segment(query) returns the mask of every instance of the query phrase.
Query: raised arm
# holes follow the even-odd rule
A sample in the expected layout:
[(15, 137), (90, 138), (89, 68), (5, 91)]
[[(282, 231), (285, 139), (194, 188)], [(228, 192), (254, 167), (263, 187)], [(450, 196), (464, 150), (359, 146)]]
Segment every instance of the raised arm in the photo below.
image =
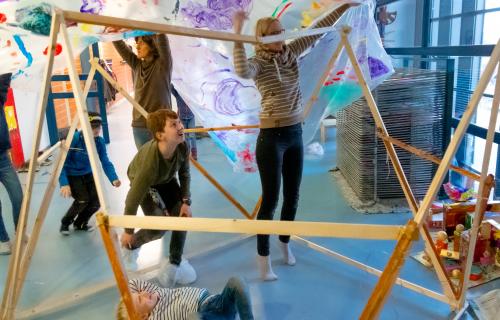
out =
[[(233, 56), (235, 71), (237, 75), (243, 78), (250, 79), (254, 79), (259, 72), (259, 66), (257, 63), (248, 61), (243, 44), (244, 43), (239, 42), (235, 42), (234, 45)], [(235, 14), (233, 18), (233, 27), (236, 34), (240, 34), (243, 26), (244, 21), (247, 17), (245, 12), (241, 11)]]
[[(324, 18), (317, 23), (312, 27), (319, 28), (331, 26), (343, 15), (343, 13), (353, 6), (357, 6), (359, 4), (343, 4), (334, 10)], [(321, 35), (313, 35), (315, 36), (310, 36), (297, 39), (293, 41), (288, 45), (292, 52), (294, 52), (296, 56), (300, 55), (310, 47)]]
[(259, 65), (253, 61), (249, 61), (246, 56), (245, 50), (242, 43), (237, 43), (237, 41), (234, 45), (233, 56), (234, 61), (235, 73), (239, 76), (246, 79), (253, 79), (257, 76), (260, 71)]
[(137, 57), (129, 47), (123, 40), (118, 40), (120, 41), (114, 41), (113, 44), (115, 48), (122, 58), (123, 59), (127, 62), (132, 69), (134, 69), (139, 62), (140, 64), (140, 60)]
[(172, 68), (172, 63), (173, 65), (171, 51), (168, 38), (165, 34), (158, 34), (153, 37), (154, 38), (154, 42), (160, 57), (164, 63), (164, 66), (166, 70), (171, 70)]

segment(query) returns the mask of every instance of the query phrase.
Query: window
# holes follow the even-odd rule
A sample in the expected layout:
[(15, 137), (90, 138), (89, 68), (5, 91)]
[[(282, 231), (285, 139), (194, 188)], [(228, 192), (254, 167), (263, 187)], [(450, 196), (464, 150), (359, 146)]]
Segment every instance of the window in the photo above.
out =
[[(465, 110), (482, 73), (489, 60), (489, 56), (482, 56), (485, 49), (490, 50), (492, 45), (496, 44), (500, 35), (500, 0), (413, 0), (416, 5), (413, 14), (402, 9), (409, 6), (408, 1), (399, 0), (386, 5), (388, 10), (400, 10), (402, 14), (408, 15), (408, 21), (412, 21), (420, 31), (416, 30), (414, 35), (422, 31), (424, 42), (416, 45), (425, 49), (418, 49), (418, 55), (426, 57), (425, 48), (429, 46), (429, 52), (435, 47), (441, 48), (439, 57), (455, 59), (455, 75), (453, 85), (453, 116), (456, 120), (451, 123), (455, 125)], [(477, 111), (472, 120), (469, 133), (464, 140), (457, 154), (457, 163), (471, 170), (480, 170), (485, 147), (485, 133), (489, 123), (496, 77), (496, 69), (493, 78), (487, 85), (486, 89), (478, 104)], [(500, 178), (500, 172), (495, 173), (496, 167), (500, 168), (500, 158), (498, 145), (500, 141), (496, 141), (492, 155), (492, 162), (490, 166), (490, 171)], [(399, 48), (398, 53), (412, 55), (410, 49), (400, 50), (411, 46), (404, 42), (402, 46), (396, 41), (387, 45), (386, 48)], [(427, 63), (427, 67), (444, 68), (444, 62)], [(500, 198), (500, 188), (496, 188), (496, 196)], [(421, 28), (418, 22), (420, 18), (423, 23)], [(398, 11), (398, 18), (407, 19), (402, 17)], [(428, 2), (430, 7), (424, 7)], [(434, 56), (431, 52), (427, 56)], [(446, 55), (447, 50), (450, 54)]]

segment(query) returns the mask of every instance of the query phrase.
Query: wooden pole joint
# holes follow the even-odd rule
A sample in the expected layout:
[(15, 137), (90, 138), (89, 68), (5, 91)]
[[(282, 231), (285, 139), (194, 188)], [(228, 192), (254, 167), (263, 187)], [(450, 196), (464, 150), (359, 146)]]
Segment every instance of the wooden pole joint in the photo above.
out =
[(344, 25), (341, 30), (342, 32), (342, 36), (343, 36), (347, 37), (350, 33), (352, 31), (352, 27), (348, 26), (349, 25)]
[(109, 228), (109, 218), (107, 214), (106, 216), (103, 212), (99, 212), (96, 214), (96, 218), (97, 226), (100, 227), (101, 225), (105, 227), (107, 231)]

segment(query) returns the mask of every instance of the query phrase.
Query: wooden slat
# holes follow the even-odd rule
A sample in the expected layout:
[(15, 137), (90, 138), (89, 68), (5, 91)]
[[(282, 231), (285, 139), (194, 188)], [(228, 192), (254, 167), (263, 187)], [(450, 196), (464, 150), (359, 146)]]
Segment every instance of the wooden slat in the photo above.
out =
[(260, 43), (256, 36), (239, 35), (234, 33), (216, 31), (163, 24), (119, 18), (108, 16), (96, 15), (71, 11), (64, 11), (63, 14), (65, 19), (69, 21), (120, 28), (125, 28), (135, 30), (140, 30), (177, 35), (200, 38), (211, 39), (226, 41), (234, 41), (255, 44)]
[(266, 234), (311, 236), (365, 239), (393, 240), (397, 239), (402, 230), (402, 226), (385, 225), (351, 224), (339, 223), (292, 221), (247, 220), (236, 219), (202, 218), (138, 216), (125, 216), (111, 215), (109, 218), (109, 225), (114, 227), (147, 229), (158, 230), (169, 230), (223, 233)]
[[(338, 58), (343, 47), (342, 41), (340, 42), (335, 50), (321, 76), (317, 82), (312, 94), (306, 105), (304, 109), (304, 113), (303, 117), (305, 120), (308, 116), (314, 103), (317, 101), (319, 93), (325, 82), (330, 72)], [(347, 35), (350, 31), (350, 29), (346, 29)]]
[(256, 129), (260, 128), (260, 125), (242, 125), (238, 126), (234, 126), (216, 127), (200, 128), (184, 129), (184, 132), (187, 133), (206, 132), (213, 131), (222, 131), (235, 130)]
[[(313, 242), (297, 236), (293, 236), (291, 239), (308, 247), (319, 252), (339, 260), (347, 264), (355, 267), (366, 272), (379, 277), (382, 273), (382, 271), (367, 265), (329, 249), (319, 245)], [(432, 298), (439, 301), (449, 304), (450, 300), (444, 295), (440, 293), (434, 291), (400, 278), (397, 278), (395, 283), (401, 286), (421, 294)]]
[(191, 163), (199, 170), (201, 174), (207, 178), (229, 201), (248, 219), (252, 219), (251, 215), (248, 212), (231, 194), (222, 187), (215, 178), (211, 176), (205, 168), (197, 161), (194, 158), (190, 157)]
[(262, 196), (260, 196), (255, 206), (253, 212), (252, 210), (251, 219), (255, 219), (261, 206), (262, 202)]
[(472, 266), (474, 253), (480, 226), (483, 220), (490, 194), (495, 182), (494, 175), (488, 174), (496, 129), (498, 126), (497, 122), (500, 105), (500, 81), (498, 77), (500, 74), (500, 56), (497, 62), (497, 76), (493, 100), (490, 115), (485, 147), (483, 157), (481, 172), (481, 180), (479, 186), (479, 195), (474, 215), (472, 227), (470, 231), (469, 246), (467, 251), (468, 255), (466, 259), (465, 269), (460, 282), (461, 284), (460, 292), (458, 298), (460, 305), (463, 306), (465, 302), (465, 295), (468, 284)]
[(9, 269), (7, 275), (1, 307), (2, 318), (10, 320), (13, 316), (13, 311), (15, 307), (10, 302), (12, 294), (16, 285), (17, 274), (22, 255), (24, 245), (22, 240), (26, 232), (26, 228), (28, 219), (36, 168), (38, 164), (37, 160), (42, 132), (51, 79), (54, 60), (54, 53), (59, 31), (60, 15), (53, 12), (51, 24), (51, 31), (48, 43), (47, 63), (45, 67), (44, 74), (42, 81), (41, 93), (37, 108), (37, 117), (34, 134), (26, 186), (20, 212), (15, 243), (15, 247), (9, 261)]
[[(386, 135), (380, 132), (377, 132), (378, 137), (395, 145), (421, 158), (432, 162), (436, 164), (441, 164), (441, 159), (427, 152), (407, 144), (400, 140)], [(480, 176), (472, 172), (450, 164), (450, 169), (454, 171), (472, 179), (476, 181), (480, 181)]]
[(91, 66), (97, 70), (117, 91), (130, 102), (135, 109), (145, 118), (147, 118), (148, 114), (148, 113), (135, 99), (131, 97), (129, 93), (116, 81), (100, 66), (97, 58), (95, 58), (90, 60)]
[(128, 284), (128, 279), (122, 262), (117, 253), (119, 251), (119, 247), (116, 233), (109, 230), (108, 219), (102, 212), (96, 214), (97, 224), (101, 234), (105, 249), (107, 253), (116, 281), (119, 291), (126, 307), (130, 319), (135, 320), (139, 320), (138, 314), (136, 313), (135, 306), (132, 299)]
[(411, 220), (407, 223), (405, 231), (399, 239), (387, 265), (384, 269), (376, 286), (373, 290), (371, 295), (360, 317), (361, 320), (372, 320), (378, 318), (381, 310), (389, 295), (393, 285), (398, 277), (399, 271), (409, 251), (414, 235), (418, 233), (418, 226), (414, 220)]

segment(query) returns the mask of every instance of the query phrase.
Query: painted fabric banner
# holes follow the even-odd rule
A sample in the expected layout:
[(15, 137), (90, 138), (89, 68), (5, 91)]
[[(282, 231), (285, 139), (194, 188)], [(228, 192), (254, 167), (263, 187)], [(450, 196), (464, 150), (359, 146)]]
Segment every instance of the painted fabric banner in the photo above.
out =
[[(304, 1), (206, 0), (52, 0), (41, 1), (31, 0), (11, 1), (0, 0), (0, 73), (13, 72), (13, 89), (39, 90), (46, 55), (50, 25), (50, 9), (52, 5), (67, 10), (190, 27), (232, 32), (232, 17), (236, 11), (244, 10), (250, 14), (243, 30), (243, 34), (253, 34), (256, 21), (261, 17), (272, 16), (279, 17), (286, 30), (299, 30), (311, 27), (318, 20), (339, 5), (351, 1), (337, 0)], [(260, 107), (260, 95), (252, 81), (242, 79), (235, 75), (232, 60), (233, 43), (213, 40), (175, 36), (169, 36), (174, 61), (173, 82), (178, 91), (194, 112), (199, 122), (205, 127), (257, 124)], [(309, 50), (299, 58), (301, 86), (304, 107), (311, 97), (315, 87), (340, 41), (339, 29), (346, 24), (352, 28), (349, 38), (370, 88), (374, 88), (391, 75), (393, 69), (389, 58), (383, 49), (373, 17), (374, 5), (373, 0), (360, 0), (362, 5), (351, 9), (336, 23), (336, 31), (327, 33)], [(362, 92), (344, 49), (323, 86), (310, 114), (304, 122), (304, 143), (311, 142), (322, 118), (345, 107), (360, 97)], [(235, 170), (247, 172), (256, 172), (255, 145), (258, 130), (235, 130), (209, 133), (213, 140), (223, 151)], [(128, 39), (146, 33), (138, 30), (121, 33), (108, 33), (104, 27), (85, 24), (79, 24), (68, 27), (74, 51), (77, 55), (89, 45), (96, 42), (107, 42), (120, 39)], [(63, 56), (65, 49), (59, 39), (56, 49), (55, 69), (64, 68)], [(247, 56), (252, 56), (255, 50), (247, 45)]]

